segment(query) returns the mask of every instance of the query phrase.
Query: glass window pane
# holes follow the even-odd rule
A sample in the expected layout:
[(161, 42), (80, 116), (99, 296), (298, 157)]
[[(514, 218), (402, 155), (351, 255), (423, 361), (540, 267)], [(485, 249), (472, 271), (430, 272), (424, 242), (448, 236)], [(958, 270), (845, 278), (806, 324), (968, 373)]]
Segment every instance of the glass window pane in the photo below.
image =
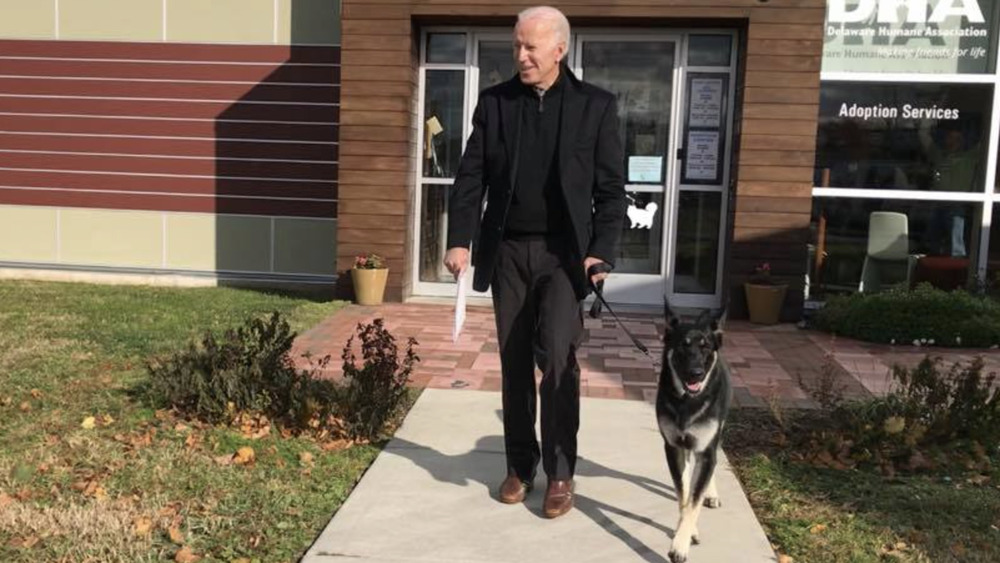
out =
[(464, 70), (427, 70), (425, 84), (424, 125), (424, 160), (422, 168), (424, 177), (433, 178), (453, 178), (457, 171), (462, 152), (464, 115)]
[(813, 200), (809, 262), (810, 295), (822, 298), (825, 294), (858, 291), (864, 282), (865, 290), (879, 290), (899, 283), (912, 285), (924, 281), (948, 289), (962, 285), (974, 270), (981, 223), (981, 205), (977, 203), (933, 201), (827, 197), (820, 197)]
[(478, 60), (479, 74), (479, 91), (508, 80), (514, 76), (516, 69), (511, 41), (480, 41), (479, 46)]
[[(824, 49), (821, 71), (832, 72), (958, 73), (992, 73), (995, 66), (995, 47), (998, 16), (997, 2), (980, 0), (960, 2), (945, 0), (930, 2), (920, 1), (914, 2), (831, 2), (824, 27)], [(833, 10), (834, 4), (844, 9)]]
[(623, 226), (624, 230), (621, 239), (621, 255), (616, 262), (615, 273), (661, 274), (661, 242), (663, 238), (663, 216), (664, 205), (662, 192), (630, 192), (627, 194), (629, 205), (627, 215)]
[(674, 293), (715, 294), (719, 244), (719, 232), (721, 216), (721, 194), (710, 192), (687, 192), (682, 191), (679, 195), (677, 234), (674, 274)]
[(822, 187), (957, 191), (983, 191), (993, 88), (991, 84), (944, 84), (824, 82), (821, 88), (816, 160), (814, 182)]
[(689, 73), (686, 82), (687, 107), (685, 112), (684, 149), (681, 184), (710, 185), (722, 185), (726, 152), (726, 130), (728, 123), (728, 74), (718, 73)]
[(665, 167), (672, 160), (666, 156), (670, 123), (675, 44), (671, 42), (643, 41), (639, 42), (584, 42), (583, 47), (583, 75), (585, 80), (616, 94), (621, 126), (620, 133), (625, 151), (625, 170), (629, 171), (629, 161), (634, 157), (658, 157), (662, 159), (659, 172), (629, 173), (625, 183), (645, 183), (662, 185), (669, 172)]
[(732, 37), (728, 35), (691, 35), (689, 39), (688, 56), (688, 65), (693, 66), (723, 66), (728, 67), (730, 63)]
[(994, 297), (1000, 294), (1000, 204), (993, 204), (993, 212), (992, 225), (990, 229), (986, 279), (984, 281), (986, 286)]
[(447, 242), (447, 207), (448, 185), (423, 185), (421, 191), (421, 222), (419, 276), (421, 281), (428, 282), (454, 282), (454, 278), (443, 265), (443, 259), (446, 251), (445, 246)]
[(432, 33), (427, 35), (427, 47), (426, 54), (428, 63), (447, 63), (464, 64), (466, 61), (465, 56), (466, 38), (465, 34), (436, 33)]

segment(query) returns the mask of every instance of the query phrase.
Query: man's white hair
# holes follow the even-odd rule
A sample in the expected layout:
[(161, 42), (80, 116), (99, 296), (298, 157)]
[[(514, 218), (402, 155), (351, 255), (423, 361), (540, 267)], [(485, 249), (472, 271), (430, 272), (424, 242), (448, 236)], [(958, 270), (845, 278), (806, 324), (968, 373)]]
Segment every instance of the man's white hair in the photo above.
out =
[(521, 11), (518, 15), (518, 24), (531, 20), (540, 19), (549, 22), (551, 26), (558, 34), (557, 41), (563, 42), (568, 46), (570, 38), (571, 32), (569, 21), (561, 11), (555, 8), (548, 6), (536, 6)]

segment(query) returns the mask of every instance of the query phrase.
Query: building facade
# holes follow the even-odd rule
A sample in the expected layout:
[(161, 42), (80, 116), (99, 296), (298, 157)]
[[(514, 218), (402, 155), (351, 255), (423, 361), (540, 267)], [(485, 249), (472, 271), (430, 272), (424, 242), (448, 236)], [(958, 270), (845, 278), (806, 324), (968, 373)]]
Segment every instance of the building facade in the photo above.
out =
[[(537, 2), (470, 0), (57, 0), (35, 3), (0, 0), (0, 177), (0, 268), (7, 272), (106, 273), (336, 287), (347, 297), (355, 255), (377, 251), (390, 261), (388, 299), (454, 295), (455, 284), (443, 270), (447, 199), (480, 90), (513, 75), (509, 34), (517, 12)], [(924, 281), (946, 288), (993, 281), (996, 249), (990, 227), (996, 201), (998, 129), (996, 9), (994, 0), (550, 0), (568, 15), (573, 26), (568, 65), (579, 76), (617, 94), (630, 207), (616, 272), (605, 288), (614, 302), (657, 307), (665, 294), (679, 306), (717, 307), (727, 303), (732, 316), (744, 315), (743, 282), (764, 262), (777, 280), (790, 285), (782, 317), (797, 320), (804, 307), (829, 295)]]
[(333, 284), (337, 209), (337, 143), (340, 22), (339, 2), (315, 0), (0, 0), (0, 270), (7, 276), (100, 280), (134, 279), (164, 283), (209, 283), (230, 280), (279, 285), (328, 285)]

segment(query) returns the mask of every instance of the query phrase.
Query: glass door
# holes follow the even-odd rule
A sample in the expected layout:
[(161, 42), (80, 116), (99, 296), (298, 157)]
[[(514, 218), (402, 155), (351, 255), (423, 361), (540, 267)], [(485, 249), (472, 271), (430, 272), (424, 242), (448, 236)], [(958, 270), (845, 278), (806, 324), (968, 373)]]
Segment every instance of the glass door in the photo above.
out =
[(624, 165), (628, 212), (622, 228), (621, 247), (614, 274), (605, 284), (606, 298), (618, 303), (661, 304), (665, 290), (664, 284), (672, 220), (671, 209), (676, 162), (677, 85), (679, 81), (678, 65), (680, 41), (678, 37), (663, 35), (628, 36), (610, 35), (580, 35), (578, 39), (574, 68), (583, 80), (612, 92), (617, 96), (621, 139), (624, 149)]
[[(612, 31), (593, 30), (572, 36), (568, 61), (578, 77), (614, 93), (618, 99), (628, 207), (616, 269), (604, 288), (608, 299), (619, 304), (660, 305), (665, 294), (678, 306), (717, 307), (721, 302), (732, 140), (733, 101), (736, 73), (736, 33), (728, 30)], [(471, 118), (481, 90), (515, 76), (510, 30), (426, 28), (421, 35), (417, 142), (415, 242), (411, 249), (415, 262), (413, 285), (415, 295), (454, 296), (455, 282), (442, 265), (447, 228), (447, 199), (466, 140), (472, 131)]]

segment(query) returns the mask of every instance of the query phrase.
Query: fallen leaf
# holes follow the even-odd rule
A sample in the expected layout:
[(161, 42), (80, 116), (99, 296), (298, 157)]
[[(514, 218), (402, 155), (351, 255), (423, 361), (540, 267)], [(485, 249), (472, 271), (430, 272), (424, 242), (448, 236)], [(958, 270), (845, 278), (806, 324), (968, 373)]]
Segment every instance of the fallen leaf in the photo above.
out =
[(352, 446), (354, 442), (351, 440), (341, 438), (334, 440), (328, 441), (322, 444), (321, 447), (324, 451), (335, 451), (339, 450), (346, 449)]
[(0, 399), (0, 406), (6, 407), (12, 404), (13, 400), (10, 396), (6, 396), (1, 398)]
[(81, 428), (89, 430), (95, 428), (96, 419), (92, 416), (87, 416), (89, 417), (84, 418), (81, 424)]
[(14, 498), (20, 501), (24, 502), (30, 500), (33, 496), (30, 488), (25, 487), (15, 493)]
[(185, 440), (185, 444), (187, 448), (191, 449), (195, 449), (200, 443), (200, 436), (196, 434), (192, 433), (187, 436)]
[(304, 466), (308, 466), (310, 467), (314, 465), (314, 461), (313, 454), (307, 451), (302, 451), (299, 456), (300, 464)]
[(905, 418), (894, 416), (886, 419), (883, 426), (886, 433), (891, 435), (901, 433), (905, 428)]
[(793, 563), (794, 559), (790, 556), (785, 554), (779, 554), (778, 559), (778, 563)]
[(183, 423), (179, 422), (175, 424), (174, 429), (177, 432), (185, 432), (189, 430), (189, 427)]
[(214, 462), (219, 465), (223, 466), (227, 466), (232, 464), (234, 456), (230, 455), (224, 455), (220, 456), (213, 457)]
[(114, 419), (109, 415), (101, 415), (98, 420), (99, 424), (106, 427), (114, 423)]
[(986, 475), (978, 475), (968, 478), (967, 481), (969, 483), (978, 486), (982, 486), (990, 481), (990, 476)]
[(26, 402), (22, 402), (19, 406), (19, 409), (23, 412), (28, 412), (31, 410), (31, 406), (29, 402), (25, 401)]
[(174, 558), (176, 562), (181, 563), (193, 563), (199, 561), (200, 557), (196, 556), (189, 547), (184, 547), (178, 551)]
[(233, 463), (240, 465), (248, 464), (254, 461), (255, 455), (253, 448), (246, 446), (239, 448), (233, 458)]
[(108, 497), (106, 490), (102, 486), (97, 486), (94, 490), (93, 495), (96, 500), (101, 501), (106, 500)]
[(0, 493), (0, 508), (3, 508), (13, 503), (14, 499), (6, 493)]
[(169, 527), (168, 534), (170, 539), (174, 544), (182, 545), (186, 542), (183, 534), (178, 527)]
[(814, 524), (810, 529), (810, 533), (813, 534), (818, 534), (826, 530), (827, 529), (827, 525), (823, 524)]
[(957, 543), (952, 544), (951, 549), (952, 552), (957, 558), (962, 559), (966, 553), (966, 549), (964, 545), (959, 542), (955, 542)]
[(8, 544), (10, 547), (19, 548), (29, 549), (36, 545), (40, 540), (40, 538), (36, 536), (29, 536), (27, 537), (15, 537), (10, 540)]
[(33, 398), (38, 399), (42, 397), (42, 392), (38, 389), (35, 388), (31, 389), (29, 393)]
[(134, 524), (134, 528), (133, 530), (136, 536), (145, 537), (149, 536), (152, 529), (152, 519), (146, 516), (140, 516), (135, 519)]

